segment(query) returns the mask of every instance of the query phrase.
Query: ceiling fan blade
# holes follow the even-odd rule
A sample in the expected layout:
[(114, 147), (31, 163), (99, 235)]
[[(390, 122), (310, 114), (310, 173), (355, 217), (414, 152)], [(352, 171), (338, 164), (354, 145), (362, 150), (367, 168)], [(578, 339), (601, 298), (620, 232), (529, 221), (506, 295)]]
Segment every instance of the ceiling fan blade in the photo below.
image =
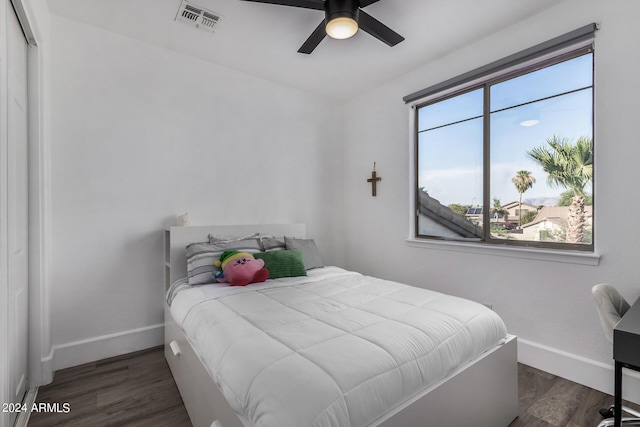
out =
[(369, 5), (378, 1), (380, 0), (360, 0), (359, 3), (360, 7), (363, 8)]
[(359, 14), (358, 23), (360, 28), (381, 41), (390, 46), (394, 46), (404, 40), (404, 37), (392, 30), (370, 15), (360, 9)]
[(312, 9), (319, 10), (324, 10), (324, 0), (243, 0), (248, 1), (265, 3), (279, 5), (296, 7)]
[(326, 35), (325, 24), (324, 20), (323, 20), (298, 50), (299, 53), (309, 54), (313, 52), (313, 51), (319, 44), (323, 40)]

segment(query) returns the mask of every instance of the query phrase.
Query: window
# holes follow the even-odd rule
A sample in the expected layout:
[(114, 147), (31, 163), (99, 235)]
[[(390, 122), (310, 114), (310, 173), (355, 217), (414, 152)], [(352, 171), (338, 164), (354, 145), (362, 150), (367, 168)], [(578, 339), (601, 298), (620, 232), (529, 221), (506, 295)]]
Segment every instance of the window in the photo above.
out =
[(566, 249), (593, 250), (593, 48), (589, 46), (497, 77), (469, 87), (448, 90), (447, 95), (435, 97), (415, 107), (416, 139), (416, 237)]

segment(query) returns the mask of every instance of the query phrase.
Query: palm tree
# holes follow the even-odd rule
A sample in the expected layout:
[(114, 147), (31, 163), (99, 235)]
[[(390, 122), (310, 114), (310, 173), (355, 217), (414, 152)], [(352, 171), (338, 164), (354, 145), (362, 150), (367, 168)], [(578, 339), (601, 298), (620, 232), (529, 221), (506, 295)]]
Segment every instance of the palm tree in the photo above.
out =
[(593, 142), (591, 138), (579, 137), (574, 146), (567, 138), (560, 138), (554, 135), (551, 139), (547, 139), (546, 144), (551, 148), (543, 147), (537, 147), (528, 152), (528, 156), (537, 161), (548, 175), (547, 180), (548, 184), (553, 187), (559, 186), (571, 191), (573, 195), (567, 220), (568, 227), (566, 239), (568, 243), (582, 243), (584, 235), (585, 217), (584, 204), (588, 195), (585, 191), (586, 186), (591, 182), (593, 175)]
[(497, 198), (493, 197), (493, 207), (490, 212), (491, 212), (491, 217), (494, 217), (497, 221), (500, 217), (501, 214), (502, 216), (503, 223), (508, 221), (508, 210), (507, 210), (503, 208), (502, 207), (501, 201)]
[(517, 174), (511, 179), (519, 193), (519, 201), (518, 224), (521, 229), (522, 222), (521, 221), (522, 214), (521, 210), (522, 200), (522, 196), (524, 192), (531, 188), (536, 181), (529, 171), (521, 170), (516, 173)]

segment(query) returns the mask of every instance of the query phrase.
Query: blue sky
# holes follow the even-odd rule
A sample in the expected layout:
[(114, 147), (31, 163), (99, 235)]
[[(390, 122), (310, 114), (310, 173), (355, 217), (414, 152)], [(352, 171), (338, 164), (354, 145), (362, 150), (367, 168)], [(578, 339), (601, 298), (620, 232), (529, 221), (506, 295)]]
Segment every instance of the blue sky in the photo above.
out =
[[(559, 196), (564, 188), (550, 188), (546, 182), (546, 173), (532, 160), (527, 157), (526, 152), (537, 146), (543, 146), (546, 140), (555, 135), (575, 141), (579, 136), (592, 136), (592, 88), (587, 89), (497, 112), (494, 111), (566, 92), (577, 90), (591, 85), (592, 56), (589, 54), (492, 86), (491, 91), (491, 164), (491, 198), (496, 197), (504, 204), (518, 199), (518, 193), (510, 179), (520, 170), (529, 170), (536, 179), (534, 186), (525, 193), (523, 198)], [(482, 119), (478, 118), (459, 123), (419, 133), (419, 186), (425, 187), (431, 196), (443, 203), (482, 204)], [(420, 109), (419, 122), (420, 130), (429, 129), (482, 115), (482, 89), (473, 91)], [(526, 120), (536, 120), (536, 125), (522, 126)]]

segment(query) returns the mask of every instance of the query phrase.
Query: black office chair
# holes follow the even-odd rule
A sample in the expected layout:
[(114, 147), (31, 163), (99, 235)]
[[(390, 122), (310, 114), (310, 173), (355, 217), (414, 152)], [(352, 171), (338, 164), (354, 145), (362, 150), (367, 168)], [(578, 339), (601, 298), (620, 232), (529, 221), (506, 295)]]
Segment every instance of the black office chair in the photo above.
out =
[[(630, 306), (621, 294), (611, 284), (597, 284), (592, 289), (592, 294), (598, 310), (599, 317), (607, 339), (611, 343), (613, 343), (613, 330), (615, 326), (630, 307)], [(601, 409), (600, 413), (605, 419), (597, 425), (599, 427), (606, 427), (614, 425), (614, 406), (611, 406), (607, 409)], [(627, 407), (623, 406), (622, 411), (633, 416), (633, 418), (622, 417), (622, 424), (631, 425), (640, 425), (640, 413)]]

